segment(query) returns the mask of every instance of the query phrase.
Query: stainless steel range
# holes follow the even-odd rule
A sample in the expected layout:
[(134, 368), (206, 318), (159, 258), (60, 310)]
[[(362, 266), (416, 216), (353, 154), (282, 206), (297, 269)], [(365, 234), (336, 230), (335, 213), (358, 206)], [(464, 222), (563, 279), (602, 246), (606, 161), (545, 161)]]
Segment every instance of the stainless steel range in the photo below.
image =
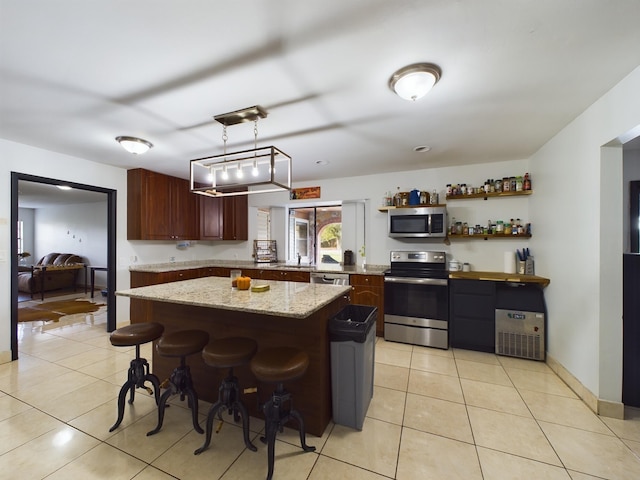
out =
[(448, 272), (445, 252), (425, 251), (392, 251), (390, 255), (390, 269), (385, 272), (384, 285), (384, 340), (445, 349), (449, 347), (448, 326), (449, 311)]

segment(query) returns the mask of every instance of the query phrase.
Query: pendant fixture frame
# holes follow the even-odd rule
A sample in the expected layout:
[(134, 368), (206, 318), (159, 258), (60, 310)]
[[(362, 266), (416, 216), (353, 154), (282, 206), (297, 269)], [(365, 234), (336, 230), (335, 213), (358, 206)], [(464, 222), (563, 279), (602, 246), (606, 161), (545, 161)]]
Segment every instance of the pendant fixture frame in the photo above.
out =
[[(224, 153), (196, 159), (190, 161), (190, 192), (207, 196), (220, 197), (286, 191), (292, 189), (291, 157), (275, 146), (257, 147), (257, 126), (258, 120), (267, 116), (267, 111), (259, 105), (215, 116), (214, 119), (223, 125)], [(226, 146), (227, 138), (226, 127), (250, 121), (254, 121), (254, 148), (235, 152), (226, 152)]]

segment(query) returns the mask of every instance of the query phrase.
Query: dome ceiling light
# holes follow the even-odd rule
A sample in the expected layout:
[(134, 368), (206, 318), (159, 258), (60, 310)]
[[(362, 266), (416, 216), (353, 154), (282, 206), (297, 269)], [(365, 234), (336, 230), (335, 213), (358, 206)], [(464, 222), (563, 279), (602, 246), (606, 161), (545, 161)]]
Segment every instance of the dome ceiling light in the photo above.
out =
[(116, 140), (124, 149), (130, 153), (135, 154), (142, 154), (146, 153), (149, 149), (153, 147), (153, 144), (150, 142), (140, 138), (128, 136), (117, 136)]
[(415, 101), (428, 93), (431, 89), (439, 80), (442, 74), (441, 70), (437, 65), (429, 63), (416, 63), (404, 67), (396, 71), (389, 80), (389, 88), (402, 98), (406, 100)]

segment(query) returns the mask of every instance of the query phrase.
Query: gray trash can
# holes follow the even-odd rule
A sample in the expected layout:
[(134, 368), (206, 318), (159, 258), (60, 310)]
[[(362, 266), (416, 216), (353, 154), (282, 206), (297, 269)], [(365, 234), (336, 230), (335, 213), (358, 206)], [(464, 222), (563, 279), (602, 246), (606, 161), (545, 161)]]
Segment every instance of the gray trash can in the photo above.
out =
[(376, 307), (360, 305), (347, 305), (337, 315), (330, 319), (329, 324), (331, 363), (333, 421), (338, 424), (361, 430), (373, 393), (374, 366), (375, 360), (375, 326), (377, 318), (377, 311)]

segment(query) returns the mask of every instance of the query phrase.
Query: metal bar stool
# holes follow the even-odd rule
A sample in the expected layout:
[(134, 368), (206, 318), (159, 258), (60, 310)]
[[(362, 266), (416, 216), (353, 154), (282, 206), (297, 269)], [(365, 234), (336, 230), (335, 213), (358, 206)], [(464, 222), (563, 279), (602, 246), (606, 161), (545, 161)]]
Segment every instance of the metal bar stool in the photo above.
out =
[(214, 340), (205, 347), (202, 354), (204, 362), (208, 365), (217, 368), (228, 368), (228, 376), (220, 383), (218, 400), (209, 408), (206, 424), (206, 438), (204, 444), (193, 453), (197, 455), (207, 449), (211, 440), (214, 417), (218, 414), (220, 425), (216, 431), (217, 434), (222, 426), (222, 411), (227, 410), (229, 414), (233, 414), (235, 423), (242, 417), (244, 441), (247, 448), (253, 451), (258, 450), (251, 442), (249, 436), (249, 414), (240, 399), (240, 391), (238, 379), (233, 372), (233, 368), (248, 364), (257, 351), (257, 343), (253, 339), (241, 337), (232, 337)]
[(303, 376), (309, 366), (309, 358), (307, 353), (299, 349), (288, 347), (278, 347), (261, 350), (252, 358), (250, 365), (254, 376), (261, 382), (276, 384), (276, 388), (269, 399), (262, 407), (265, 418), (265, 436), (260, 440), (268, 445), (268, 469), (267, 480), (271, 480), (273, 475), (276, 437), (278, 431), (282, 432), (285, 424), (292, 418), (298, 422), (301, 446), (305, 452), (315, 451), (315, 447), (307, 445), (305, 441), (305, 429), (303, 419), (299, 412), (291, 408), (292, 404), (291, 394), (284, 389), (284, 382), (295, 380)]
[(158, 405), (158, 423), (155, 429), (147, 433), (147, 436), (156, 434), (162, 427), (167, 400), (174, 395), (179, 394), (181, 402), (186, 396), (188, 400), (188, 405), (191, 409), (194, 428), (198, 433), (204, 433), (198, 422), (198, 397), (194, 389), (189, 367), (185, 360), (186, 356), (201, 352), (210, 339), (207, 332), (200, 330), (184, 330), (162, 336), (156, 346), (156, 350), (159, 355), (167, 357), (180, 357), (180, 365), (174, 369), (169, 379), (169, 384), (167, 389), (160, 398)]
[[(145, 358), (140, 357), (140, 345), (160, 338), (164, 330), (163, 324), (153, 323), (138, 323), (122, 327), (112, 332), (110, 336), (111, 345), (119, 347), (130, 346), (135, 346), (136, 357), (131, 360), (128, 372), (128, 378), (120, 390), (118, 398), (118, 417), (115, 423), (108, 431), (112, 433), (121, 423), (123, 419), (126, 395), (129, 390), (130, 393), (129, 404), (133, 404), (135, 395), (135, 390), (139, 388), (143, 388), (151, 395), (155, 394), (155, 400), (157, 405), (159, 403), (160, 393), (159, 379), (149, 371), (149, 364)], [(153, 384), (153, 390), (145, 385), (146, 380)]]

